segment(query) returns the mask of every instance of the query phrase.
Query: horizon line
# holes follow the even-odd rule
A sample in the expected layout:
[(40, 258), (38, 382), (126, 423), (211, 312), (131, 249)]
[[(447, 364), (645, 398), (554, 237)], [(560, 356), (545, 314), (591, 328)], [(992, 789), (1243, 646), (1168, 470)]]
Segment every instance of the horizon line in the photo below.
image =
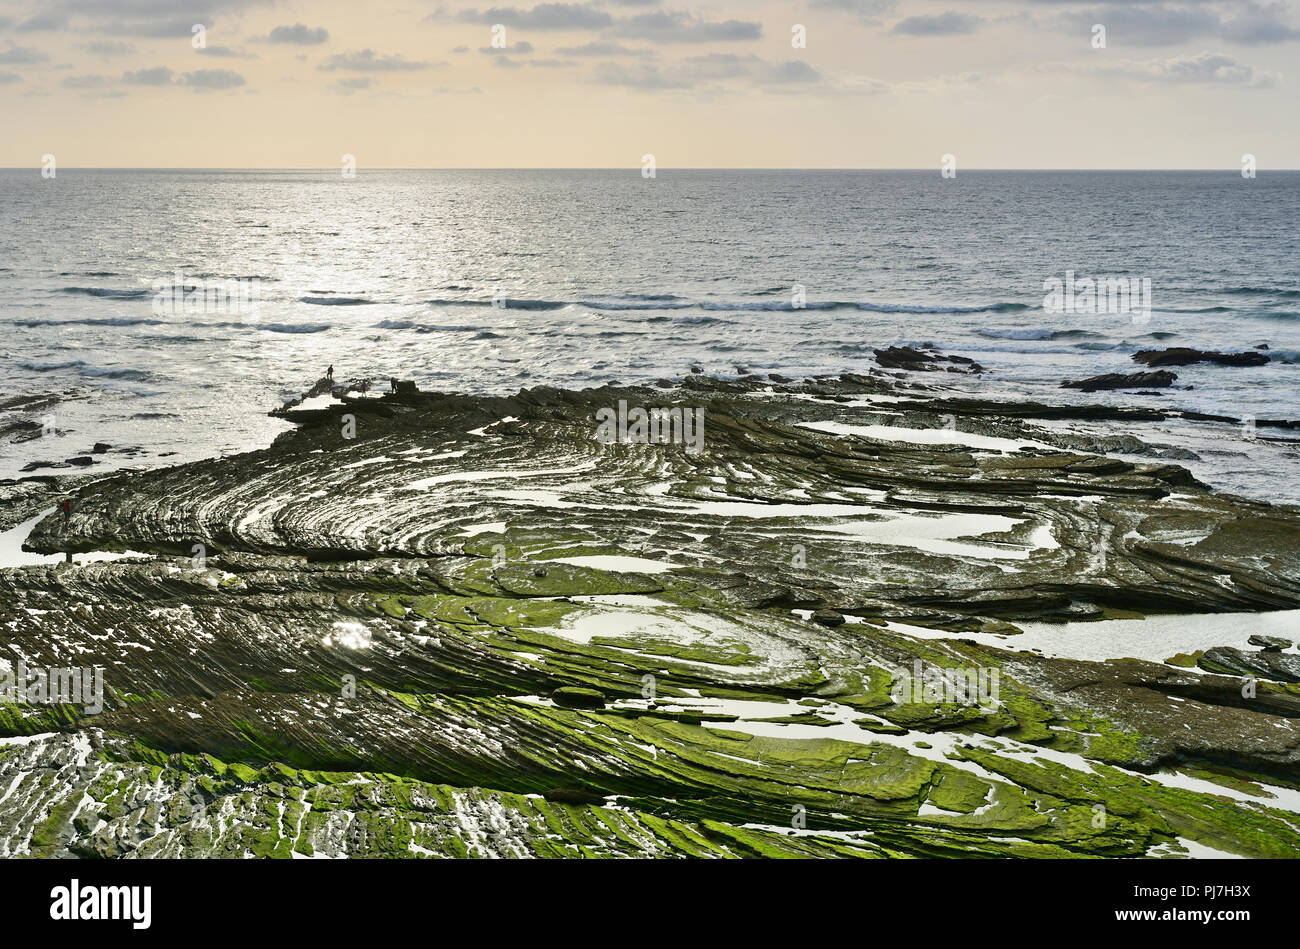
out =
[[(339, 166), (63, 166), (56, 169), (62, 171), (156, 171), (179, 172), (318, 172), (339, 173)], [(756, 172), (906, 172), (933, 173), (942, 171), (938, 166), (925, 167), (741, 166), (657, 166), (656, 172), (723, 171)], [(356, 171), (357, 176), (366, 171), (605, 171), (636, 173), (641, 171), (641, 165), (621, 166), (363, 166)], [(1133, 172), (1140, 173), (1200, 172), (1240, 173), (1240, 166), (1223, 167), (1193, 167), (1161, 168), (1132, 167), (1060, 168), (1007, 168), (977, 167), (959, 168), (956, 172), (1044, 173)], [(21, 171), (41, 173), (42, 165), (37, 164), (20, 166), (0, 166), (0, 172)], [(1298, 172), (1298, 168), (1259, 169), (1255, 172)]]

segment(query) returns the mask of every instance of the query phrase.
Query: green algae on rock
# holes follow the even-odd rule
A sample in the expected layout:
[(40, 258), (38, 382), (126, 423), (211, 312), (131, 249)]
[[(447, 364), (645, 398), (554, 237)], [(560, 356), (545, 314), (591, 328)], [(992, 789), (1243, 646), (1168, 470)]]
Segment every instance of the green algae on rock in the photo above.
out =
[[(690, 377), (674, 389), (527, 390), (506, 399), (400, 392), (294, 416), (299, 426), (260, 452), (79, 482), (71, 516), (46, 517), (26, 540), (36, 552), (140, 550), (146, 558), (0, 570), (0, 665), (102, 665), (107, 686), (103, 713), (20, 702), (0, 707), (0, 854), (46, 856), (1022, 856), (1125, 856), (1177, 852), (1185, 839), (1244, 857), (1300, 855), (1300, 743), (1294, 655), (1219, 648), (1170, 663), (1055, 659), (1012, 649), (1018, 621), (1167, 611), (1219, 612), (1300, 607), (1300, 517), (1295, 510), (1214, 494), (1174, 464), (1136, 464), (1071, 449), (1069, 437), (1033, 423), (1065, 410), (953, 401), (876, 374), (781, 385)], [(704, 451), (671, 444), (603, 444), (594, 438), (596, 412), (620, 402), (703, 410)], [(977, 706), (896, 691), (917, 668), (997, 671), (996, 701)], [(47, 488), (10, 488), (26, 516)], [(1011, 637), (1002, 648), (962, 636)]]

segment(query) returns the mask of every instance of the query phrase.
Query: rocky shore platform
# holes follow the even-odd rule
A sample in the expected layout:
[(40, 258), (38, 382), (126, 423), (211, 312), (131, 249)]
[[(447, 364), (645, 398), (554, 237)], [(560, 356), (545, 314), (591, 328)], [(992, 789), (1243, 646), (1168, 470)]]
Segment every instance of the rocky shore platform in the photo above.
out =
[[(408, 383), (381, 397), (341, 393), (277, 411), (296, 425), (264, 450), (173, 467), (0, 484), (5, 527), (72, 499), (31, 528), (23, 547), (53, 562), (0, 570), (0, 683), (19, 668), (103, 667), (103, 711), (0, 694), (0, 856), (1029, 857), (1300, 856), (1300, 658), (1286, 639), (1234, 640), (1160, 660), (1070, 658), (1069, 642), (1095, 623), (1160, 615), (1196, 617), (1300, 609), (1300, 510), (1212, 492), (1159, 446), (1069, 433), (1051, 420), (1161, 417), (1153, 408), (1016, 404), (961, 398), (878, 371), (837, 377), (720, 380), (697, 374), (651, 387), (539, 388), (495, 398), (421, 392)], [(596, 438), (602, 411), (631, 420), (640, 407), (670, 436), (672, 419), (695, 418), (701, 442)], [(1016, 649), (1023, 626), (1059, 628), (1060, 651)], [(108, 551), (132, 555), (96, 563), (61, 563), (63, 555)], [(968, 675), (983, 686), (977, 702), (944, 686)]]

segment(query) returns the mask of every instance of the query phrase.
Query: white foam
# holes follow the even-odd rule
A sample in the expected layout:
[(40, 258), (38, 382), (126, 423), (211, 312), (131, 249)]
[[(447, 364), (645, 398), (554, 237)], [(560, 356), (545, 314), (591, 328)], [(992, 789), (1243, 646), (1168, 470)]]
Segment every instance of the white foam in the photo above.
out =
[(593, 555), (562, 558), (553, 558), (551, 562), (559, 563), (602, 570), (656, 574), (675, 569), (678, 565), (639, 557), (610, 555)]
[(854, 435), (882, 441), (904, 442), (926, 445), (958, 445), (979, 450), (1005, 452), (1019, 452), (1023, 447), (1056, 452), (1061, 450), (1044, 443), (1030, 440), (1014, 440), (946, 429), (923, 429), (884, 425), (853, 425), (832, 421), (815, 421), (798, 423), (802, 427), (839, 435)]

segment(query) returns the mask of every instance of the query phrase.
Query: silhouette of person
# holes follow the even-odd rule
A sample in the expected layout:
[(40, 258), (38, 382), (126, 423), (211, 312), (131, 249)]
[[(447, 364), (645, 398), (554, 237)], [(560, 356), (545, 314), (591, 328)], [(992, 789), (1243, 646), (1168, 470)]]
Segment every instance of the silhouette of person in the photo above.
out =
[(326, 378), (333, 380), (334, 370), (332, 364), (327, 368)]

